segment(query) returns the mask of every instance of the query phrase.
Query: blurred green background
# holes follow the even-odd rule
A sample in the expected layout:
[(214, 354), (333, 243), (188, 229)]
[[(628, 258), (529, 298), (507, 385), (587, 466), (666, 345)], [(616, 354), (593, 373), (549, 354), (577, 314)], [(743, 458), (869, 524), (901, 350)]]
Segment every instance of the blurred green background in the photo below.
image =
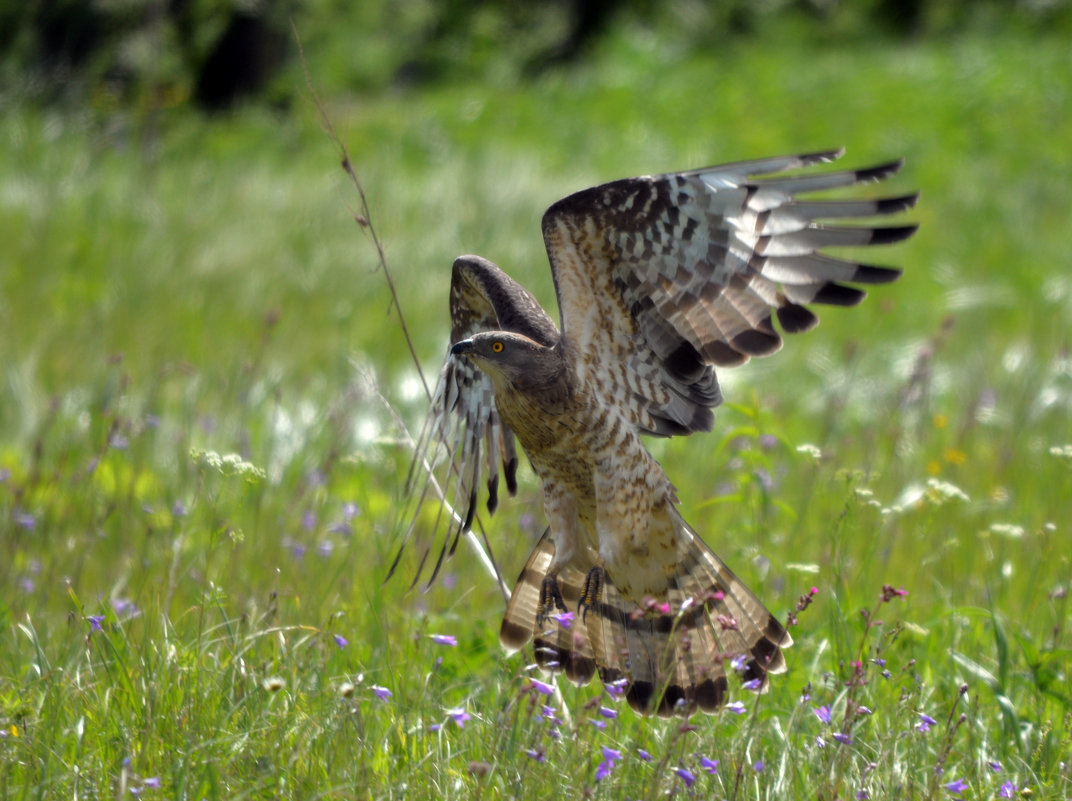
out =
[[(48, 2), (3, 4), (0, 13), (0, 619), (11, 635), (0, 655), (0, 730), (0, 779), (27, 796), (117, 783), (128, 768), (212, 798), (229, 796), (211, 759), (227, 750), (235, 775), (270, 798), (339, 783), (389, 796), (399, 769), (426, 792), (477, 786), (463, 764), (495, 748), (521, 667), (495, 644), (501, 601), (491, 581), (464, 549), (449, 565), (444, 584), (426, 595), (380, 584), (397, 538), (410, 431), (427, 409), (374, 248), (353, 218), (360, 206), (306, 84), (293, 31), (300, 37), (311, 81), (361, 180), (425, 374), (433, 380), (446, 348), (449, 264), (466, 251), (492, 258), (554, 309), (538, 220), (556, 198), (608, 179), (846, 145), (848, 167), (905, 156), (905, 170), (877, 192), (922, 191), (914, 239), (868, 258), (906, 270), (857, 309), (820, 309), (822, 325), (772, 357), (720, 375), (727, 401), (711, 435), (651, 444), (679, 489), (686, 517), (779, 615), (813, 583), (822, 591), (790, 655), (791, 672), (764, 701), (784, 721), (803, 687), (856, 659), (857, 621), (884, 581), (910, 589), (895, 653), (915, 689), (868, 702), (909, 729), (903, 700), (954, 699), (961, 681), (972, 682), (974, 740), (947, 758), (983, 781), (987, 754), (1019, 759), (1037, 792), (1066, 793), (1069, 699), (1067, 602), (1072, 478), (1072, 287), (1067, 245), (1072, 219), (1072, 2), (475, 2)], [(488, 532), (509, 580), (530, 548), (542, 515), (532, 474), (523, 467), (521, 498), (501, 507)], [(360, 676), (410, 701), (396, 719), (370, 714), (356, 737), (332, 687)], [(768, 797), (809, 794), (826, 775), (832, 796), (852, 793), (829, 776), (867, 776), (872, 753), (856, 761), (783, 772)], [(443, 703), (487, 713), (457, 736), (460, 752), (420, 728)], [(456, 631), (460, 644), (431, 691), (419, 665), (432, 661), (413, 631)], [(543, 786), (569, 794), (587, 781), (581, 749)], [(265, 473), (245, 481), (194, 450), (238, 454)], [(919, 756), (882, 763), (890, 783), (934, 771)], [(735, 732), (742, 749), (781, 741), (777, 726)], [(272, 675), (287, 679), (287, 704), (251, 691)], [(524, 735), (503, 758), (525, 776)], [(334, 631), (351, 642), (343, 651), (323, 637)], [(300, 756), (277, 763), (278, 742)]]

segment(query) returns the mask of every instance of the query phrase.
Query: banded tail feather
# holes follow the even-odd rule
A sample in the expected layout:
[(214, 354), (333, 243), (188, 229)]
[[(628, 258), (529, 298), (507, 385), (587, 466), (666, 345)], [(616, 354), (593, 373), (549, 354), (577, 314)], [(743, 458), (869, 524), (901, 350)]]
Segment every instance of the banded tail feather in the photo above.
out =
[[(696, 709), (712, 714), (726, 703), (732, 674), (744, 682), (757, 681), (756, 690), (765, 692), (769, 674), (786, 670), (782, 650), (792, 645), (790, 634), (675, 511), (679, 550), (675, 574), (668, 579), (664, 598), (626, 599), (615, 587), (612, 574), (606, 573), (601, 599), (587, 610), (585, 617), (550, 615), (539, 622), (541, 587), (553, 560), (555, 546), (548, 528), (535, 547), (517, 581), (500, 629), (500, 642), (509, 651), (519, 650), (532, 639), (537, 664), (546, 671), (563, 674), (575, 684), (587, 684), (596, 672), (616, 696), (623, 692), (631, 708), (643, 714), (690, 716)], [(567, 610), (577, 612), (589, 566), (572, 562), (558, 571), (558, 587)]]

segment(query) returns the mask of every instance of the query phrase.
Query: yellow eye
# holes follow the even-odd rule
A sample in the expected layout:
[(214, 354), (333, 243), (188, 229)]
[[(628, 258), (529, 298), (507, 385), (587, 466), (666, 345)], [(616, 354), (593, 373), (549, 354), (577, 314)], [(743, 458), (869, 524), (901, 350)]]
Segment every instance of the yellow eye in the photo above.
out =
[(503, 351), (503, 343), (500, 341), (495, 341), (491, 346), (492, 352), (499, 353)]

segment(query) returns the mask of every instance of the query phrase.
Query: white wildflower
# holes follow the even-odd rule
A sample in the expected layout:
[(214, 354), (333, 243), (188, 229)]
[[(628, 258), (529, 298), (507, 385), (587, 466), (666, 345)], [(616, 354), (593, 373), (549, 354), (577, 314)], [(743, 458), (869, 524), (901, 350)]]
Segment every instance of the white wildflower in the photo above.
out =
[(968, 495), (958, 487), (949, 482), (930, 477), (927, 481), (927, 488), (925, 494), (926, 498), (937, 507), (951, 500), (969, 501)]
[(202, 469), (208, 468), (226, 476), (238, 476), (250, 483), (256, 483), (265, 478), (266, 474), (264, 470), (245, 460), (239, 455), (234, 453), (222, 455), (216, 452), (198, 449), (191, 449), (190, 454), (192, 460)]
[(1023, 537), (1025, 533), (1025, 529), (1021, 526), (1009, 523), (994, 523), (989, 526), (989, 532), (1013, 539), (1019, 539)]

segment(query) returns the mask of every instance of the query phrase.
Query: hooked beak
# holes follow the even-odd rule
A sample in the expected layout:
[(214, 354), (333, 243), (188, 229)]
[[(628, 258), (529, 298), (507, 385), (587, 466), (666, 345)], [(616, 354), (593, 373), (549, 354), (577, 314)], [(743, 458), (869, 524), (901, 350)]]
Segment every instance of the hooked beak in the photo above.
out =
[(470, 351), (472, 348), (473, 343), (471, 339), (466, 339), (453, 344), (450, 350), (450, 354), (453, 356), (462, 355)]

